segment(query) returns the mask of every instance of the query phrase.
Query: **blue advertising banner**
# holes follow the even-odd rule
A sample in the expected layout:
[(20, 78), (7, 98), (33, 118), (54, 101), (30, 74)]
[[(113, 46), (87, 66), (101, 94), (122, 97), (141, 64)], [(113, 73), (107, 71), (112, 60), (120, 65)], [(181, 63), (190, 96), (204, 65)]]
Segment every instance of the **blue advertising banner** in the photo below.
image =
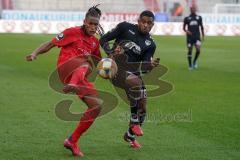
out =
[(240, 14), (199, 14), (201, 15), (203, 19), (203, 23), (217, 23), (232, 24), (240, 24)]
[(41, 21), (81, 21), (84, 19), (85, 13), (86, 12), (75, 12), (53, 11), (27, 11), (9, 10), (3, 10), (2, 13), (2, 19), (7, 20), (22, 20)]

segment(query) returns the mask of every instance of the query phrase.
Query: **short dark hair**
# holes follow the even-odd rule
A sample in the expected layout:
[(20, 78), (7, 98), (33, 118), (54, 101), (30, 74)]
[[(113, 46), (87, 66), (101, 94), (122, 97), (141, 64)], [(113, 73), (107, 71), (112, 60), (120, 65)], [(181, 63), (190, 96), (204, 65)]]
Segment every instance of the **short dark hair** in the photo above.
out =
[(154, 21), (155, 18), (154, 13), (148, 10), (144, 10), (146, 11), (141, 12), (140, 17), (141, 18), (144, 16), (148, 17), (152, 17)]
[(85, 17), (85, 18), (89, 16), (100, 18), (102, 14), (101, 10), (98, 8), (97, 7), (101, 4), (97, 4), (99, 5), (96, 5), (90, 8), (89, 9), (86, 14)]

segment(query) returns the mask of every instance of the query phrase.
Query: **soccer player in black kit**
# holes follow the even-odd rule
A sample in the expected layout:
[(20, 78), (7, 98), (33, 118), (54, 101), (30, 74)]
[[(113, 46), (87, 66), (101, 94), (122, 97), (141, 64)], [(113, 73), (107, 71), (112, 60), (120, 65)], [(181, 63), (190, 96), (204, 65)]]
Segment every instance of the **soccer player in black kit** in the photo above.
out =
[[(141, 127), (144, 121), (146, 114), (146, 97), (147, 99), (146, 90), (141, 75), (144, 71), (144, 73), (151, 71), (155, 67), (159, 66), (159, 58), (153, 60), (153, 56), (156, 49), (155, 43), (151, 37), (149, 33), (154, 25), (154, 14), (150, 11), (143, 11), (140, 15), (138, 20), (138, 24), (133, 24), (126, 22), (119, 23), (115, 28), (104, 35), (100, 39), (100, 44), (107, 54), (115, 60), (118, 66), (118, 72), (114, 79), (112, 79), (112, 83), (117, 87), (124, 89), (128, 98), (129, 103), (131, 112), (129, 127), (127, 131), (124, 135), (124, 140), (130, 143), (131, 148), (140, 148), (141, 146), (136, 140), (136, 136), (142, 136), (143, 134)], [(115, 40), (112, 48), (111, 49), (108, 42), (112, 40)], [(125, 59), (121, 60), (122, 56), (126, 57)]]
[[(196, 14), (196, 7), (194, 6), (193, 5), (190, 9), (191, 13), (190, 15), (184, 18), (183, 30), (186, 32), (187, 38), (188, 56), (189, 70), (195, 69), (198, 67), (197, 62), (197, 60), (200, 54), (201, 43), (201, 39), (203, 39), (204, 39), (204, 29), (202, 21), (202, 17)], [(193, 45), (194, 45), (196, 49), (196, 53), (192, 63), (192, 55)], [(201, 29), (202, 38), (201, 38), (200, 33), (200, 27)], [(187, 25), (187, 30), (186, 28)]]

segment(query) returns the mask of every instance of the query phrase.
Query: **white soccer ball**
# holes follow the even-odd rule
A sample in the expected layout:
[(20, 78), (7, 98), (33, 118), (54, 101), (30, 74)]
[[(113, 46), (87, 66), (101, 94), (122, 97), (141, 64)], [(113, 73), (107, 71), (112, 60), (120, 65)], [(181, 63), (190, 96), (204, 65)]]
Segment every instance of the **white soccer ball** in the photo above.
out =
[(98, 63), (97, 67), (98, 75), (103, 78), (106, 79), (111, 79), (116, 75), (118, 68), (116, 63), (113, 59), (109, 58), (104, 58)]

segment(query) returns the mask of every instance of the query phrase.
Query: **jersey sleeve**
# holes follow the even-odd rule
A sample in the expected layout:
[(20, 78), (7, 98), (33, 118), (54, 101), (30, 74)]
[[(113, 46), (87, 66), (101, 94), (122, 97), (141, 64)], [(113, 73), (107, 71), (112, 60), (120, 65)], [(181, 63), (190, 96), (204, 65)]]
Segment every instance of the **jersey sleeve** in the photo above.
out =
[(199, 25), (203, 31), (203, 28), (204, 30), (202, 19), (202, 17), (200, 15), (199, 21)]
[(185, 17), (183, 23), (183, 30), (186, 31), (187, 19), (187, 17)]
[(59, 47), (62, 47), (67, 45), (75, 41), (76, 37), (75, 39), (75, 34), (73, 33), (75, 33), (73, 28), (70, 28), (63, 31), (63, 32), (58, 34), (55, 38), (52, 39), (52, 43)]
[(123, 23), (119, 23), (115, 28), (108, 32), (100, 38), (100, 44), (101, 46), (107, 54), (111, 54), (111, 53), (110, 49), (111, 50), (108, 42), (115, 39), (121, 35), (124, 31), (126, 27), (127, 23), (128, 22), (121, 22)]

